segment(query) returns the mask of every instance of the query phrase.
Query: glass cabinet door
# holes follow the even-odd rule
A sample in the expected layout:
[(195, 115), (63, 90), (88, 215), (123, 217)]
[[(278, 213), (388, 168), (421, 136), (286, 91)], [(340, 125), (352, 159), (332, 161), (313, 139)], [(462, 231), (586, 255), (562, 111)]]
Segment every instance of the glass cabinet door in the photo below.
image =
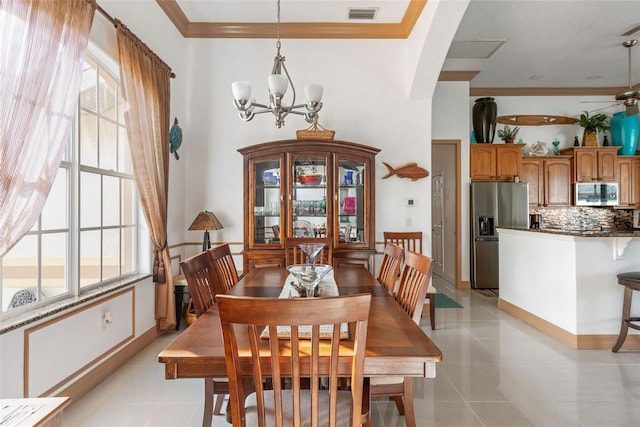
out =
[(253, 190), (250, 195), (252, 201), (253, 215), (250, 225), (252, 232), (252, 241), (253, 245), (270, 244), (280, 245), (281, 233), (280, 233), (282, 222), (281, 169), (282, 159), (279, 157), (271, 159), (265, 159), (258, 161), (253, 161), (251, 169), (252, 175), (250, 178)]
[(291, 204), (292, 231), (290, 236), (297, 237), (327, 237), (327, 225), (331, 223), (328, 219), (327, 166), (327, 157), (323, 155), (315, 155), (294, 155), (291, 160), (291, 173), (292, 181)]
[(338, 196), (337, 200), (338, 204), (338, 222), (336, 226), (338, 239), (337, 240), (338, 246), (342, 244), (364, 243), (367, 234), (365, 228), (365, 187), (367, 171), (365, 161), (357, 159), (338, 158), (337, 182), (338, 188)]

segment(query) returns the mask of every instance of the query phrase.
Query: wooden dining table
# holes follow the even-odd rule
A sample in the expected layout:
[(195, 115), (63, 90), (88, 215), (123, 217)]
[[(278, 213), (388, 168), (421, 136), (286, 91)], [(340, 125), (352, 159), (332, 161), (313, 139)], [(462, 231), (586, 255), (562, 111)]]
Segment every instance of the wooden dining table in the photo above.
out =
[[(385, 375), (434, 378), (436, 374), (436, 364), (442, 360), (442, 353), (426, 334), (403, 310), (386, 290), (367, 269), (356, 267), (337, 267), (334, 271), (334, 277), (340, 295), (367, 293), (372, 295), (368, 327), (364, 372), (365, 377)], [(165, 364), (165, 379), (220, 377), (227, 377), (223, 340), (218, 313), (215, 304), (183, 332), (158, 355), (159, 362)], [(248, 272), (232, 289), (229, 294), (257, 297), (278, 297), (289, 274), (285, 268), (257, 268)]]

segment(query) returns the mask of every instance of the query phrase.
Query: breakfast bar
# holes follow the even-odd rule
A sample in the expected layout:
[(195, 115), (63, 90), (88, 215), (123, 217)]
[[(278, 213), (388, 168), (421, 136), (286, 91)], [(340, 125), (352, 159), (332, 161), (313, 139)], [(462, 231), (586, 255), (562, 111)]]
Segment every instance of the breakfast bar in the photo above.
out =
[[(616, 341), (620, 329), (623, 297), (623, 287), (618, 285), (616, 275), (619, 273), (638, 270), (640, 258), (640, 231), (569, 231), (499, 227), (499, 275), (500, 285), (498, 307), (508, 313), (575, 349), (611, 349)], [(640, 335), (631, 330), (625, 346), (629, 348), (640, 348)], [(640, 297), (633, 301), (632, 312), (640, 312)]]

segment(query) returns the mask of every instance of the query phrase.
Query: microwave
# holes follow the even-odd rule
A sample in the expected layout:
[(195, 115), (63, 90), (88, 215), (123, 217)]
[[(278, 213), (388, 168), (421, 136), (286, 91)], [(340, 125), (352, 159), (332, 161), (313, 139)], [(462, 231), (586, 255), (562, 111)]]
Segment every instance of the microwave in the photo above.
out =
[(575, 206), (618, 206), (618, 183), (584, 182), (584, 183), (575, 183)]

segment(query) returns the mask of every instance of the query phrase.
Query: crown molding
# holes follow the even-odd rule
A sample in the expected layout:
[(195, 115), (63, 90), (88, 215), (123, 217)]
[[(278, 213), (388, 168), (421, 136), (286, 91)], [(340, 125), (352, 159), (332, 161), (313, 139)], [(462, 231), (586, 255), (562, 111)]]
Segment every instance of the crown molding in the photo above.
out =
[[(359, 24), (349, 23), (281, 23), (281, 38), (314, 39), (407, 39), (428, 0), (411, 0), (401, 22), (380, 24), (370, 23)], [(276, 30), (276, 23), (224, 23), (202, 22), (190, 22), (175, 0), (155, 0), (184, 38), (275, 38)]]
[(629, 88), (611, 87), (546, 87), (532, 88), (528, 87), (498, 88), (487, 88), (475, 87), (470, 89), (470, 96), (614, 96), (618, 93)]

